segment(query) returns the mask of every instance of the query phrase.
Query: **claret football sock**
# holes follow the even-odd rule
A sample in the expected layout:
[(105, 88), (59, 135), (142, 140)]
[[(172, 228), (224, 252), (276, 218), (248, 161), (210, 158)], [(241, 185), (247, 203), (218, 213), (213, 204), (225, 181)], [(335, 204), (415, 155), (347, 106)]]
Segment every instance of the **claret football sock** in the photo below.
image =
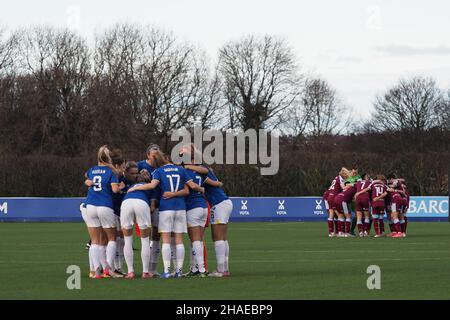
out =
[(338, 233), (339, 231), (339, 223), (338, 218), (334, 218), (334, 227), (335, 233)]
[(405, 220), (400, 220), (400, 224), (401, 232), (405, 233), (406, 231), (406, 224)]
[(380, 217), (379, 220), (379, 224), (380, 232), (381, 234), (385, 232), (384, 223), (384, 221), (382, 217)]
[(370, 223), (370, 219), (365, 219), (364, 222), (364, 231), (368, 232), (369, 234), (371, 224)]
[(344, 233), (348, 233), (346, 234), (350, 233), (352, 220), (351, 218), (347, 218), (346, 220), (345, 218), (345, 229)]
[(328, 224), (328, 232), (329, 234), (333, 233), (334, 229), (334, 220), (332, 218), (328, 218), (327, 222)]
[(391, 221), (389, 221), (389, 226), (391, 234), (392, 232), (396, 232), (394, 230), (394, 223)]
[(360, 220), (357, 221), (358, 232), (361, 233), (364, 231), (364, 227), (362, 221)]
[(338, 233), (340, 233), (344, 232), (345, 223), (345, 219), (341, 218), (339, 218), (338, 221)]
[(376, 235), (380, 235), (379, 220), (378, 216), (374, 216), (372, 222), (373, 220), (373, 224)]

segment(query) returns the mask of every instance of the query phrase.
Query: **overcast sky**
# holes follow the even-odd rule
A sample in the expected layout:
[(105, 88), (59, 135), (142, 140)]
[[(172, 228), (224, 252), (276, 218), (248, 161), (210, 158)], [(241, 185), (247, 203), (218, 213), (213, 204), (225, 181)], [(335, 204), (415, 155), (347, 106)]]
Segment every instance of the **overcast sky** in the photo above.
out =
[(303, 67), (304, 71), (317, 74), (328, 80), (337, 90), (345, 102), (353, 107), (356, 117), (367, 117), (370, 113), (375, 95), (383, 92), (401, 77), (418, 74), (433, 76), (442, 88), (450, 88), (450, 1), (446, 0), (339, 0), (318, 0), (312, 1), (290, 0), (164, 0), (108, 0), (50, 0), (28, 1), (19, 0), (9, 1), (2, 0), (0, 8), (0, 25), (6, 26), (9, 30), (34, 24), (47, 24), (76, 29), (92, 43), (95, 33), (117, 22), (134, 22), (150, 24), (170, 30), (180, 37), (202, 46), (212, 58), (216, 58), (219, 47), (227, 41), (248, 33), (280, 35), (286, 38), (295, 50)]

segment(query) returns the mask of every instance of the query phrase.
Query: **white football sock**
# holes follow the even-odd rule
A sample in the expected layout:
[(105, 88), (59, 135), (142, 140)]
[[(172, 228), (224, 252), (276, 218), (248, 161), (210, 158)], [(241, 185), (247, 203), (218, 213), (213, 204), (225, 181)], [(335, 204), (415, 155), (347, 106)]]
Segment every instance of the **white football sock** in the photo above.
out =
[(185, 251), (184, 244), (177, 244), (176, 247), (176, 270), (174, 271), (179, 272), (182, 270), (184, 261), (185, 253)]
[(117, 247), (117, 251), (116, 255), (117, 257), (116, 261), (117, 261), (116, 265), (116, 269), (119, 270), (121, 270), (124, 259), (124, 242), (123, 238), (117, 237), (116, 239)]
[(229, 245), (228, 240), (225, 240), (225, 260), (224, 269), (225, 271), (229, 271), (228, 260), (229, 262)]
[(88, 252), (89, 262), (89, 267), (91, 272), (94, 271), (95, 271), (95, 267), (93, 261), (93, 250), (91, 250), (92, 245), (91, 247), (90, 245)]
[(214, 242), (215, 246), (216, 259), (217, 263), (217, 270), (218, 272), (222, 273), (226, 270), (224, 270), (225, 264), (225, 254), (226, 250), (225, 241), (221, 240)]
[(197, 271), (198, 270), (196, 265), (195, 258), (195, 251), (193, 247), (193, 243), (191, 241), (190, 243), (190, 265), (189, 270), (193, 272)]
[(198, 271), (202, 272), (202, 273), (206, 271), (204, 265), (204, 259), (203, 246), (203, 242), (199, 241), (194, 241), (192, 244), (192, 251), (194, 252), (195, 264), (197, 270), (190, 270), (194, 271), (194, 272), (198, 270)]
[(124, 239), (124, 255), (127, 266), (128, 273), (134, 272), (134, 268), (133, 263), (134, 263), (133, 248), (133, 236), (125, 236)]
[(99, 245), (95, 244), (91, 244), (90, 249), (90, 253), (92, 257), (92, 259), (93, 265), (97, 275), (99, 275), (101, 263), (100, 262), (100, 249)]
[(151, 248), (150, 265), (150, 269), (149, 267), (150, 272), (151, 272), (155, 273), (157, 269), (158, 259), (158, 258), (160, 254), (160, 241), (151, 241)]
[(162, 246), (162, 256), (164, 268), (164, 272), (168, 274), (169, 270), (171, 263), (171, 245), (167, 243), (163, 243)]
[(117, 244), (116, 246), (116, 241), (109, 241), (107, 245), (106, 250), (107, 261), (109, 268), (110, 271), (114, 271), (115, 263), (116, 252)]
[(176, 257), (176, 247), (175, 238), (173, 237), (172, 236), (170, 245), (171, 247), (171, 261), (173, 268), (176, 268), (177, 264)]
[(148, 273), (149, 272), (150, 256), (150, 242), (149, 237), (143, 238), (141, 236), (141, 256), (143, 267), (143, 271), (144, 273)]
[(102, 245), (99, 245), (100, 255), (100, 262), (104, 272), (105, 271), (108, 269), (108, 268), (106, 252), (106, 246)]

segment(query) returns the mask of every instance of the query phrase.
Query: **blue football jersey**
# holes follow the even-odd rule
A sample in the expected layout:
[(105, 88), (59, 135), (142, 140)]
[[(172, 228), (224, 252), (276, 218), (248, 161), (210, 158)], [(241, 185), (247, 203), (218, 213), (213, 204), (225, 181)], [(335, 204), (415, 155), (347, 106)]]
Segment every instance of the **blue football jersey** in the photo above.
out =
[(146, 169), (151, 175), (156, 168), (152, 166), (145, 160), (142, 160), (137, 163), (138, 169), (139, 172), (144, 169)]
[(161, 195), (159, 209), (160, 211), (173, 210), (186, 210), (185, 197), (174, 197), (170, 199), (165, 199), (161, 197), (164, 192), (176, 192), (182, 190), (189, 179), (187, 178), (185, 169), (179, 166), (171, 164), (167, 164), (155, 170), (153, 174), (153, 178), (160, 181), (159, 185), (161, 190)]
[[(139, 172), (144, 169), (146, 169), (153, 178), (153, 173), (155, 172), (156, 168), (151, 165), (145, 160), (142, 160), (137, 163)], [(158, 207), (159, 205), (159, 201), (161, 197), (161, 190), (159, 184), (158, 187), (151, 191), (150, 199), (154, 199), (157, 200), (156, 206)]]
[[(205, 195), (208, 201), (211, 205), (212, 206), (214, 206), (225, 200), (229, 199), (228, 197), (222, 188), (211, 186), (207, 184), (204, 185), (205, 189)], [(210, 169), (208, 169), (208, 173), (207, 177), (214, 181), (218, 181), (218, 179)]]
[(124, 187), (119, 193), (113, 194), (113, 198), (114, 212), (116, 215), (120, 216), (120, 210), (122, 202), (123, 201), (128, 189), (130, 188), (131, 184), (124, 176), (120, 176), (118, 179), (120, 184), (122, 181), (125, 185), (125, 189)]
[[(148, 205), (150, 202), (151, 190), (135, 190), (137, 191), (129, 192), (125, 195), (123, 200), (132, 199), (139, 199), (145, 201)], [(146, 184), (144, 183), (137, 183), (132, 185), (129, 187), (131, 188), (136, 186), (140, 186)]]
[(110, 207), (108, 208), (114, 209), (113, 198), (113, 193), (111, 185), (113, 183), (119, 183), (118, 178), (111, 168), (104, 166), (94, 166), (88, 170), (87, 175), (88, 179), (93, 181), (94, 185), (89, 188), (88, 195), (86, 201), (87, 205)]
[[(207, 208), (206, 200), (201, 192), (195, 191), (191, 189), (189, 194), (186, 198), (186, 210), (191, 210), (191, 209), (200, 207), (203, 208)], [(197, 185), (202, 186), (206, 178), (206, 177), (192, 170), (188, 169), (185, 168), (186, 174), (188, 178), (188, 180), (193, 180)]]

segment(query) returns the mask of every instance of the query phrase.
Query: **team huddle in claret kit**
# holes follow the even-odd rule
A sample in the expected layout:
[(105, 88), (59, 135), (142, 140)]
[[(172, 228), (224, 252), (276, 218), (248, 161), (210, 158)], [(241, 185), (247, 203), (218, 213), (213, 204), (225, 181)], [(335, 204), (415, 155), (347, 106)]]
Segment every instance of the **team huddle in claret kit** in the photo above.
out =
[[(346, 168), (342, 168), (338, 175), (333, 180), (328, 190), (324, 193), (323, 198), (326, 207), (329, 213), (328, 222), (328, 233), (329, 237), (355, 237), (353, 230), (357, 225), (360, 238), (370, 236), (370, 231), (373, 224), (376, 238), (385, 236), (395, 238), (406, 237), (406, 232), (408, 221), (406, 216), (409, 206), (410, 197), (406, 185), (405, 180), (396, 176), (396, 174), (390, 174), (387, 178), (383, 175), (379, 174), (372, 179), (369, 174), (358, 175), (358, 170), (355, 168), (350, 171)], [(384, 224), (384, 218), (386, 215), (391, 233), (385, 235)], [(356, 212), (356, 220), (352, 215), (352, 211)]]
[[(135, 230), (141, 241), (142, 278), (223, 277), (231, 276), (228, 268), (229, 246), (227, 238), (227, 228), (232, 209), (232, 203), (222, 188), (223, 184), (217, 178), (211, 168), (202, 164), (172, 163), (169, 157), (161, 151), (158, 145), (152, 144), (146, 150), (147, 159), (138, 162), (125, 161), (120, 150), (103, 146), (99, 149), (97, 158), (98, 164), (90, 168), (85, 174), (85, 184), (89, 188), (85, 202), (81, 204), (80, 209), (91, 239), (89, 249), (90, 278), (119, 278), (132, 279), (136, 277), (134, 269), (133, 235)], [(206, 252), (203, 240), (205, 229), (210, 223), (218, 270), (209, 273), (207, 269)], [(183, 266), (185, 258), (184, 235), (188, 232), (190, 243), (190, 270), (183, 274)], [(192, 144), (181, 148), (180, 155), (186, 155), (193, 160), (196, 150)], [(157, 267), (160, 253), (163, 261), (163, 272), (158, 274)], [(124, 259), (128, 272), (123, 272)]]

